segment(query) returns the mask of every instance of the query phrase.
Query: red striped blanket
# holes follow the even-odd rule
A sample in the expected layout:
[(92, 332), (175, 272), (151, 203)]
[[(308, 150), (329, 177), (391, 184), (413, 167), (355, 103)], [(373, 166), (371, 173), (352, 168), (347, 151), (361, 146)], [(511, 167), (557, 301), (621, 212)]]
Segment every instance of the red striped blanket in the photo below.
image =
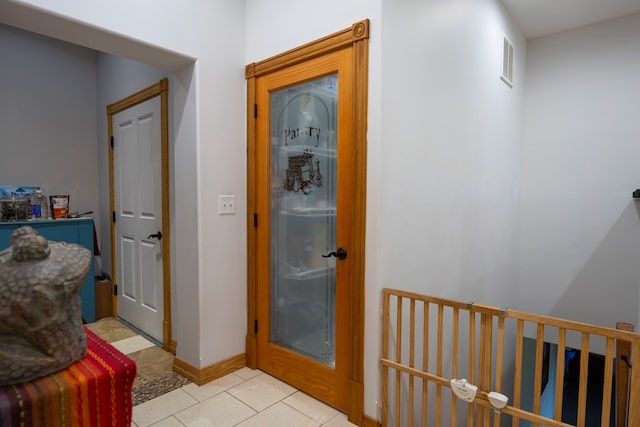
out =
[(105, 426), (118, 427), (131, 425), (132, 407), (131, 392), (136, 372), (136, 364), (130, 359), (85, 327), (87, 338), (87, 355), (64, 370), (26, 383), (0, 387), (0, 427), (31, 426), (90, 427)]

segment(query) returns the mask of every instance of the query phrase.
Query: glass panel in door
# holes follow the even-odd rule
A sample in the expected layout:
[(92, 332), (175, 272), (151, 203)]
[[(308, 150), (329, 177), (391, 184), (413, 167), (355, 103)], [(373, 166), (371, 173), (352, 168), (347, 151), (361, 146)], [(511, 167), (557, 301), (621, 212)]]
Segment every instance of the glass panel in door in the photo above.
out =
[(337, 111), (337, 73), (270, 92), (270, 175), (271, 195), (270, 206), (271, 230), (270, 342), (291, 350), (327, 366), (335, 367), (335, 336), (336, 300), (335, 256), (327, 257), (336, 247)]

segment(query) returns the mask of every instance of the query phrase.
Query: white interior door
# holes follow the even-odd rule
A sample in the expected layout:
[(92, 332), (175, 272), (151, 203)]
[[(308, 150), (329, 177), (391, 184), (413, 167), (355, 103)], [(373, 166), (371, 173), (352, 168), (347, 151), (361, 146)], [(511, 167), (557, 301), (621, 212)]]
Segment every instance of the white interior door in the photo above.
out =
[(163, 245), (161, 237), (162, 221), (161, 140), (161, 102), (158, 96), (114, 115), (113, 124), (114, 150), (114, 201), (116, 237), (116, 260), (118, 292), (118, 315), (125, 320), (159, 341), (163, 342), (163, 278), (162, 257)]

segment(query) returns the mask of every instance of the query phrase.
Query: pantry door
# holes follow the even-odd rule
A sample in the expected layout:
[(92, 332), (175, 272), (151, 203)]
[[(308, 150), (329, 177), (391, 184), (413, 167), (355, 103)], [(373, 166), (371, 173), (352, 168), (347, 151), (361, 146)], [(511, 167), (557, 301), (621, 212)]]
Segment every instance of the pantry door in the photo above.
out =
[(363, 139), (357, 137), (362, 130), (354, 119), (354, 113), (361, 109), (354, 92), (357, 79), (354, 50), (351, 45), (259, 76), (255, 79), (255, 163), (252, 183), (254, 251), (250, 263), (255, 263), (255, 331), (257, 367), (337, 408), (351, 413), (362, 382), (356, 380), (362, 364), (361, 342), (362, 268), (364, 260), (364, 178)]
[(164, 225), (163, 204), (163, 127), (162, 98), (160, 94), (123, 109), (111, 116), (111, 151), (113, 160), (112, 215), (114, 234), (113, 247), (115, 270), (115, 280), (117, 284), (117, 315), (164, 345), (165, 305), (167, 301), (165, 297), (164, 257), (169, 250), (168, 232)]

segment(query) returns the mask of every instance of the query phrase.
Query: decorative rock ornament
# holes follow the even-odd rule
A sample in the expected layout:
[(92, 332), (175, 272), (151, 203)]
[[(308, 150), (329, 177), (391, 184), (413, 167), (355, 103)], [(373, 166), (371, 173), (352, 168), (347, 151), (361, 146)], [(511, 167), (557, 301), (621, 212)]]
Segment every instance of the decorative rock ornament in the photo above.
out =
[(10, 240), (10, 247), (0, 252), (0, 386), (24, 382), (62, 370), (85, 355), (87, 347), (81, 312), (81, 301), (78, 294), (93, 258), (91, 252), (80, 245), (48, 241), (29, 226), (23, 226), (12, 233)]

